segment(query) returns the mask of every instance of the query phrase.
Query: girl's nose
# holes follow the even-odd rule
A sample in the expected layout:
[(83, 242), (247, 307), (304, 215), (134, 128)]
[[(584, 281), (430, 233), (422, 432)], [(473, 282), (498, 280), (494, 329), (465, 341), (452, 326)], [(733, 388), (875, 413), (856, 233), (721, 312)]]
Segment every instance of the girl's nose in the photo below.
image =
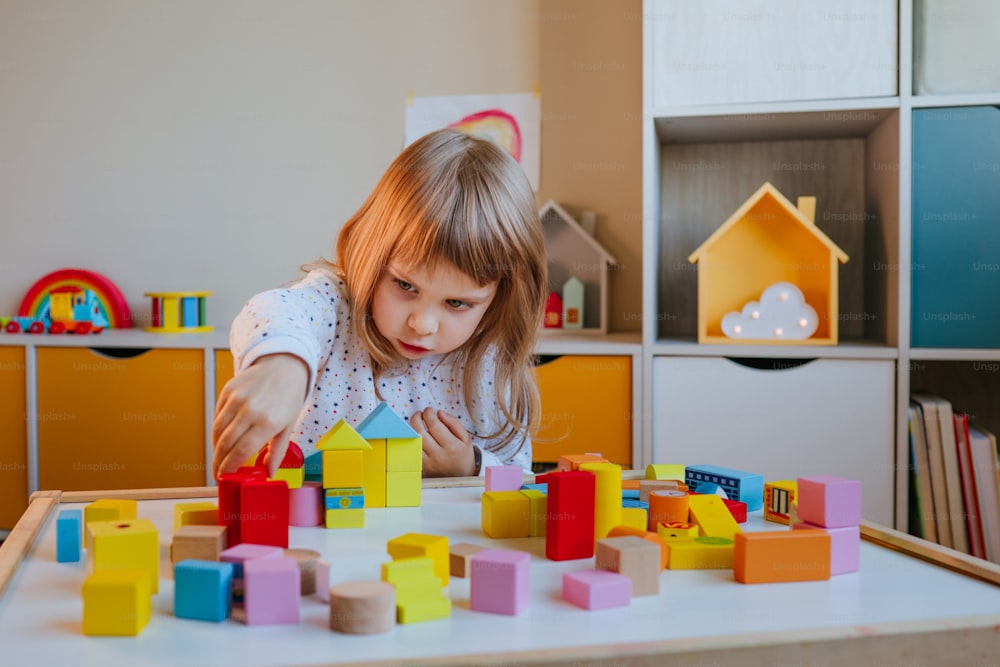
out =
[(437, 320), (429, 311), (417, 311), (411, 313), (408, 319), (408, 326), (417, 334), (423, 336), (430, 335), (436, 332), (437, 326)]

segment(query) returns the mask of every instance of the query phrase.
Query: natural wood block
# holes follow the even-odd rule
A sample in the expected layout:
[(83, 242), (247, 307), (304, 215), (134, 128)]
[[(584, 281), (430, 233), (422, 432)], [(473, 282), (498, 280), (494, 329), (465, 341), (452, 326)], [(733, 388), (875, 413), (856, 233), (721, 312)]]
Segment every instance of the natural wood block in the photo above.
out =
[(202, 525), (190, 524), (181, 526), (174, 534), (170, 549), (171, 563), (175, 564), (183, 560), (190, 559), (208, 561), (218, 561), (222, 552), (227, 548), (227, 527), (220, 525)]
[(369, 634), (386, 632), (392, 629), (396, 622), (396, 594), (393, 584), (380, 581), (352, 581), (335, 584), (329, 588), (330, 609), (329, 626), (332, 631), (350, 634)]
[(633, 597), (659, 594), (659, 585), (661, 554), (660, 547), (647, 540), (633, 536), (621, 536), (598, 540), (595, 546), (595, 568), (615, 572), (629, 577), (633, 583), (632, 593)]

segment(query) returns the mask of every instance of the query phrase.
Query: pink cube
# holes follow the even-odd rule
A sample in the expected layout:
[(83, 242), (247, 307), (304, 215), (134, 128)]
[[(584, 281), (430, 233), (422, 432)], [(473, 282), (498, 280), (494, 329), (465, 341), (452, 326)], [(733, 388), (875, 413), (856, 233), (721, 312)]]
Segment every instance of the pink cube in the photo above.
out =
[(523, 470), (518, 466), (508, 465), (506, 466), (490, 466), (486, 468), (485, 479), (485, 489), (487, 492), (492, 491), (519, 491), (523, 484)]
[(530, 554), (520, 551), (484, 549), (471, 558), (470, 597), (470, 610), (512, 615), (519, 614), (527, 609), (530, 597)]
[(244, 564), (250, 560), (265, 558), (280, 558), (284, 556), (284, 549), (276, 546), (247, 543), (242, 543), (221, 551), (219, 559), (222, 562), (234, 562), (234, 579), (239, 580), (243, 579)]
[(862, 513), (861, 482), (836, 476), (811, 476), (797, 478), (797, 515), (800, 520), (826, 528), (835, 528), (860, 525)]
[(304, 527), (312, 527), (321, 525), (325, 522), (324, 490), (319, 482), (307, 481), (301, 487), (289, 489), (289, 526)]
[(792, 529), (817, 529), (824, 530), (831, 536), (831, 575), (843, 574), (858, 571), (860, 566), (860, 526), (851, 526), (836, 528), (827, 528), (801, 521), (792, 524)]
[(298, 562), (293, 558), (281, 557), (252, 559), (244, 563), (244, 599), (245, 621), (246, 625), (266, 625), (295, 624), (299, 623), (300, 573)]
[(574, 572), (564, 573), (562, 580), (562, 590), (563, 598), (572, 603), (585, 609), (591, 610), (625, 606), (630, 605), (632, 594), (632, 583), (629, 577), (613, 572), (602, 570), (584, 570)]

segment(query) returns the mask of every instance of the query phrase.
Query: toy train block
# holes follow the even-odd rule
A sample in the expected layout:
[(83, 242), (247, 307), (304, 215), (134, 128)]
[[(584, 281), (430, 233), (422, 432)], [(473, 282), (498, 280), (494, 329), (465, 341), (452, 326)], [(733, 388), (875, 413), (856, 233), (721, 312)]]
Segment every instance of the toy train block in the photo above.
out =
[(699, 536), (700, 530), (697, 524), (686, 522), (662, 522), (657, 525), (657, 534), (666, 539), (677, 538), (693, 538)]
[(579, 470), (580, 465), (586, 463), (606, 463), (607, 461), (602, 455), (594, 453), (587, 453), (583, 454), (566, 454), (558, 456), (556, 471), (563, 472)]
[(720, 537), (703, 537), (667, 539), (669, 554), (667, 568), (672, 570), (691, 569), (732, 569), (734, 561), (734, 540)]
[(764, 483), (762, 475), (713, 465), (687, 466), (685, 474), (685, 483), (691, 488), (695, 489), (703, 482), (708, 482), (720, 486), (729, 498), (745, 502), (749, 511), (756, 511), (762, 509), (763, 503), (763, 489)]
[(450, 572), (451, 576), (461, 578), (467, 578), (471, 571), (471, 558), (486, 547), (469, 543), (457, 543), (452, 545), (449, 550), (449, 558)]
[(84, 545), (86, 549), (91, 549), (90, 537), (87, 527), (93, 521), (128, 520), (137, 518), (137, 501), (133, 499), (99, 499), (87, 504), (83, 509), (84, 525)]
[[(300, 595), (305, 596), (315, 593), (317, 584), (316, 567), (321, 555), (318, 551), (310, 549), (300, 548), (290, 548), (284, 550), (284, 557), (291, 558), (297, 563), (300, 574)], [(328, 576), (324, 583), (328, 586), (329, 579)]]
[(319, 558), (316, 563), (315, 571), (316, 587), (315, 594), (318, 599), (329, 604), (330, 602), (330, 594), (331, 566), (329, 561), (323, 558)]
[(144, 328), (146, 331), (160, 333), (203, 333), (213, 331), (214, 327), (207, 324), (205, 299), (213, 293), (206, 291), (190, 292), (148, 292), (143, 295), (151, 299), (151, 325)]
[(298, 488), (289, 488), (289, 526), (304, 527), (311, 527), (323, 525), (325, 517), (325, 497), (324, 490), (319, 482), (305, 482)]
[(649, 493), (648, 530), (653, 531), (660, 522), (685, 522), (689, 520), (690, 502), (690, 497), (688, 493), (673, 489), (656, 489)]
[(523, 489), (519, 491), (529, 499), (529, 537), (536, 537), (544, 536), (546, 534), (547, 516), (547, 494), (537, 490), (529, 489)]
[(648, 509), (640, 507), (622, 507), (622, 524), (628, 526), (644, 531), (648, 530)]
[(797, 482), (790, 480), (780, 480), (765, 483), (764, 490), (764, 520), (789, 525), (790, 521), (789, 515), (792, 504), (796, 502), (797, 490)]
[(322, 487), (327, 488), (360, 487), (364, 485), (364, 450), (328, 450), (322, 452)]
[(743, 531), (720, 497), (712, 495), (704, 495), (696, 494), (689, 496), (689, 520), (699, 526), (701, 535), (705, 536), (720, 537), (732, 539), (734, 535)]
[(422, 476), (420, 471), (386, 471), (385, 476), (385, 507), (419, 507), (421, 503), (422, 483)]
[(152, 612), (152, 597), (147, 570), (102, 570), (91, 573), (84, 582), (82, 591), (83, 603), (83, 617), (82, 626), (83, 634), (89, 636), (137, 636), (148, 623)]
[(741, 524), (747, 522), (747, 506), (745, 502), (730, 499), (728, 498), (722, 498), (722, 501), (738, 524)]
[(569, 602), (587, 610), (603, 609), (627, 606), (631, 603), (632, 593), (632, 580), (624, 575), (604, 570), (582, 570), (580, 571), (564, 573), (562, 577), (562, 597)]
[(799, 521), (792, 525), (792, 530), (815, 529), (822, 530), (829, 533), (831, 541), (830, 572), (831, 576), (859, 571), (860, 566), (860, 547), (861, 539), (859, 526), (850, 526), (835, 528), (825, 528), (805, 522)]
[(651, 464), (646, 467), (645, 474), (645, 479), (650, 480), (674, 480), (680, 482), (685, 482), (685, 466), (681, 464)]
[(735, 580), (744, 584), (826, 580), (831, 576), (831, 537), (826, 531), (811, 529), (801, 529), (740, 533), (736, 535), (733, 567)]
[(259, 558), (246, 561), (243, 566), (244, 604), (243, 602), (244, 619), (245, 625), (274, 625), (297, 624), (300, 619), (300, 593), (301, 587), (299, 566), (295, 559), (281, 556), (276, 558)]
[(272, 545), (284, 548), (288, 546), (289, 532), (289, 490), (285, 481), (253, 479), (242, 483), (240, 487), (240, 505), (241, 517), (240, 534), (243, 541), (257, 544)]
[(184, 525), (218, 525), (218, 504), (210, 501), (198, 501), (200, 502), (179, 503), (174, 506), (173, 517), (173, 529), (175, 532)]
[(394, 586), (383, 581), (349, 581), (330, 586), (327, 594), (330, 607), (329, 626), (332, 631), (347, 634), (375, 634), (387, 632), (396, 625), (396, 592)]
[(157, 594), (158, 590), (160, 555), (158, 532), (153, 522), (147, 519), (133, 519), (129, 520), (95, 521), (87, 525), (91, 541), (90, 564), (94, 572), (106, 570), (141, 570), (146, 572), (149, 580), (149, 589), (152, 594)]
[(531, 499), (521, 491), (491, 491), (483, 493), (481, 503), (481, 527), (484, 534), (495, 539), (522, 537), (530, 537), (531, 515)]
[(654, 490), (678, 490), (687, 491), (687, 487), (683, 483), (676, 480), (637, 480), (639, 492), (639, 500), (645, 502), (649, 503), (649, 493)]
[(449, 541), (447, 537), (420, 533), (407, 533), (387, 541), (387, 553), (394, 559), (414, 557), (430, 557), (434, 564), (434, 571), (439, 580), (441, 586), (445, 586), (449, 583), (450, 571)]
[(485, 471), (485, 491), (513, 491), (520, 490), (524, 480), (524, 473), (520, 466), (508, 465), (504, 466), (488, 466)]
[(64, 509), (59, 512), (56, 523), (57, 549), (57, 562), (77, 562), (81, 561), (83, 515), (81, 509)]
[(626, 525), (622, 525), (614, 528), (610, 531), (608, 537), (635, 536), (646, 540), (656, 545), (660, 550), (660, 570), (666, 569), (669, 553), (669, 549), (666, 539), (657, 533), (648, 531), (643, 528), (637, 528)]
[(217, 478), (218, 494), (218, 524), (227, 526), (227, 544), (232, 547), (243, 541), (243, 537), (241, 533), (241, 487), (244, 481), (255, 479), (265, 480), (267, 476), (266, 470), (262, 467), (255, 467), (243, 466), (233, 473), (224, 473)]
[(422, 438), (414, 432), (415, 437), (407, 438), (386, 438), (386, 472), (421, 472), (423, 460)]
[(219, 561), (221, 554), (228, 546), (226, 541), (227, 531), (226, 526), (189, 524), (182, 526), (174, 533), (170, 549), (171, 563), (175, 565), (179, 562), (185, 560)]
[(862, 496), (861, 481), (827, 475), (827, 476), (798, 477), (798, 495), (796, 500), (798, 517), (803, 521), (827, 528), (834, 528), (860, 525), (862, 515)]
[(473, 556), (470, 581), (470, 609), (474, 611), (511, 615), (518, 615), (527, 610), (531, 596), (530, 581), (530, 554), (521, 551), (485, 549)]
[(174, 615), (179, 618), (217, 622), (227, 619), (231, 611), (232, 597), (231, 593), (234, 567), (232, 563), (227, 563), (185, 559), (175, 564), (174, 571)]
[(580, 471), (593, 473), (595, 477), (595, 496), (594, 500), (595, 514), (595, 539), (603, 539), (612, 528), (622, 523), (621, 467), (615, 464), (604, 462), (600, 463), (584, 463), (579, 466)]
[(661, 547), (645, 539), (633, 536), (620, 536), (597, 540), (595, 547), (595, 568), (619, 573), (629, 578), (632, 582), (632, 596), (637, 597), (659, 594), (659, 586), (661, 554)]
[(592, 557), (594, 553), (595, 536), (594, 501), (595, 479), (594, 474), (584, 471), (551, 472), (543, 477), (548, 485), (546, 539), (546, 557), (551, 560), (558, 561)]

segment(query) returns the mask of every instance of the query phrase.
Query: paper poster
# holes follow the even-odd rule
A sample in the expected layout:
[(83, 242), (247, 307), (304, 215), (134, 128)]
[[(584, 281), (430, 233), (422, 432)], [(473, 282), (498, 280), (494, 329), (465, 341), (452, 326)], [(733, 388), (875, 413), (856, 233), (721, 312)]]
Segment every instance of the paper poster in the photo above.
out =
[(445, 127), (452, 127), (476, 136), (492, 140), (510, 153), (524, 169), (533, 190), (538, 191), (540, 176), (540, 116), (541, 102), (538, 95), (530, 93), (518, 94), (472, 95), (425, 97), (412, 97), (407, 100), (405, 115), (405, 144), (408, 145), (426, 133)]

